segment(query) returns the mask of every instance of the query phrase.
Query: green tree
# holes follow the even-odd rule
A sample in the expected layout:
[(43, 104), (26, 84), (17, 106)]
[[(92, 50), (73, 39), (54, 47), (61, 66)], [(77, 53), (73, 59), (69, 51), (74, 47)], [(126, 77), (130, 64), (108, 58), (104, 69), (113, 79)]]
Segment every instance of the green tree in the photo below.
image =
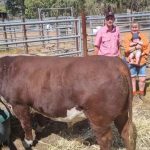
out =
[(38, 8), (51, 8), (52, 6), (55, 2), (55, 0), (25, 0), (26, 10), (26, 16), (29, 18), (37, 18), (38, 16)]
[(6, 12), (5, 6), (4, 5), (0, 5), (0, 12)]
[(9, 14), (13, 14), (11, 15), (16, 16), (19, 14), (21, 14), (22, 11), (20, 10), (22, 9), (21, 5), (23, 0), (21, 0), (21, 2), (20, 4), (20, 0), (7, 0), (6, 5), (7, 11), (8, 9)]
[[(74, 13), (75, 17), (76, 16), (80, 15), (81, 10), (85, 10), (87, 15), (96, 15), (103, 14), (108, 6), (112, 6), (110, 7), (117, 13), (126, 12), (128, 8), (129, 9), (133, 9), (133, 11), (139, 11), (150, 10), (150, 0), (129, 0), (128, 2), (125, 0), (4, 0), (8, 2), (6, 2), (8, 12), (14, 16), (18, 16), (20, 13), (20, 15), (24, 12), (27, 18), (38, 18), (38, 8), (56, 8), (73, 7)], [(57, 12), (56, 10), (56, 15), (60, 15), (64, 14), (65, 16), (65, 14), (62, 9), (60, 12)], [(4, 7), (0, 7), (1, 10), (4, 10)], [(44, 13), (47, 14), (51, 12), (46, 12)]]

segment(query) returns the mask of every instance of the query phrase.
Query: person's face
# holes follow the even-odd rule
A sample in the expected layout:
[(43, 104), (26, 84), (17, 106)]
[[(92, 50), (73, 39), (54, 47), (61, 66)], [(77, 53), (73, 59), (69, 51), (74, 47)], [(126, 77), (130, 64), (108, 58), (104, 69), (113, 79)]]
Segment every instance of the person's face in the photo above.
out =
[(105, 23), (108, 27), (112, 27), (115, 19), (113, 16), (109, 16), (107, 17), (106, 18)]
[(135, 23), (133, 24), (132, 24), (131, 28), (131, 32), (134, 33), (140, 32), (139, 31), (139, 25)]

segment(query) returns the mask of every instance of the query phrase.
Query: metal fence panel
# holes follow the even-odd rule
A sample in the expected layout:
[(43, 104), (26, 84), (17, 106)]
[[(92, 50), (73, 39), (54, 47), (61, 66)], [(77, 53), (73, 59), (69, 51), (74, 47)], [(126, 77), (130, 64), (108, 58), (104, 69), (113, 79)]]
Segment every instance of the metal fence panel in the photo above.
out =
[[(128, 14), (116, 14), (115, 17), (115, 24), (120, 27), (121, 35), (123, 35), (123, 33), (128, 32), (130, 31), (130, 27), (132, 20), (138, 21), (140, 25), (140, 30), (147, 33), (150, 39), (150, 12), (138, 12), (140, 13)], [(95, 35), (99, 28), (100, 29), (104, 24), (104, 16), (87, 16), (87, 27), (88, 43), (88, 49), (89, 51), (93, 51), (93, 47)]]
[[(28, 49), (30, 54), (39, 53), (50, 55), (75, 55), (73, 56), (83, 55), (83, 38), (81, 28), (81, 18), (76, 18), (71, 17), (54, 19), (55, 18), (51, 17), (41, 21), (35, 19), (30, 20), (26, 20), (26, 22), (21, 22), (21, 20), (15, 20), (0, 22), (0, 50), (5, 50), (18, 49), (21, 53), (25, 53), (25, 48)], [(139, 22), (141, 26), (141, 30), (145, 32), (150, 36), (150, 12), (140, 12), (132, 14), (115, 14), (116, 19), (115, 22), (120, 28), (122, 34), (130, 31), (130, 25), (132, 20), (135, 20)], [(94, 40), (96, 32), (100, 28), (104, 25), (104, 16), (87, 16), (86, 19), (87, 45), (89, 52), (94, 50)]]
[[(81, 26), (80, 19), (66, 19), (62, 20), (63, 19), (59, 20), (34, 21), (22, 22), (9, 22), (7, 21), (0, 24), (0, 49), (13, 49), (17, 48), (21, 49), (24, 48), (24, 44), (28, 44), (27, 45), (29, 49), (29, 53), (33, 53), (36, 51), (40, 52), (47, 53), (50, 55), (63, 55), (67, 53), (67, 55), (72, 54), (81, 55)], [(26, 39), (24, 35), (24, 34), (26, 34)]]

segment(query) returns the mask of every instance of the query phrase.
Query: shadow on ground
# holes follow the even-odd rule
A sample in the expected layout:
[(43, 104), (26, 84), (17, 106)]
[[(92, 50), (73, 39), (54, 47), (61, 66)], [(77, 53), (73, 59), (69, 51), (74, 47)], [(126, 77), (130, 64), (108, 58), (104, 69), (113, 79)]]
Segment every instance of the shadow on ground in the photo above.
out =
[[(88, 121), (86, 120), (76, 123), (72, 128), (68, 128), (67, 124), (65, 123), (53, 121), (39, 114), (35, 113), (32, 116), (32, 120), (33, 124), (32, 125), (34, 130), (37, 126), (38, 123), (42, 128), (41, 132), (35, 132), (35, 140), (33, 148), (27, 149), (30, 150), (34, 149), (34, 147), (38, 150), (39, 150), (36, 146), (40, 140), (47, 138), (48, 138), (48, 142), (49, 144), (54, 142), (54, 140), (56, 140), (54, 136), (58, 136), (58, 135), (63, 138), (69, 140), (76, 140), (87, 146), (97, 144), (95, 136), (93, 134)], [(19, 141), (22, 141), (24, 138), (24, 133), (21, 127), (20, 123), (16, 118), (12, 118), (11, 123), (12, 132), (11, 135), (11, 146), (10, 150), (24, 150), (24, 149), (21, 142), (14, 144), (15, 141), (19, 139)], [(115, 135), (113, 139), (114, 139), (113, 144), (114, 149), (118, 149), (120, 147), (124, 147), (121, 140), (117, 130), (114, 126), (113, 124), (113, 135)], [(53, 134), (52, 138), (50, 140), (49, 136), (51, 135)]]

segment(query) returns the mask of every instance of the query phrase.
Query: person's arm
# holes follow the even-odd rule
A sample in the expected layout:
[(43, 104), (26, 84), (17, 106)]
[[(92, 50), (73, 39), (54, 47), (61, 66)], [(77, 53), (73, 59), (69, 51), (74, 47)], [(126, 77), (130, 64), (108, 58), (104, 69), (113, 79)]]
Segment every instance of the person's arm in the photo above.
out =
[(139, 44), (135, 46), (136, 51), (138, 49), (142, 49), (142, 45)]
[(118, 26), (118, 44), (117, 42), (118, 46), (119, 56), (121, 59), (121, 41), (120, 30)]
[(131, 46), (133, 47), (129, 47), (129, 51), (130, 53), (136, 50), (135, 46)]
[(130, 43), (131, 48), (133, 46), (135, 46), (139, 43), (131, 42)]
[(97, 33), (95, 38), (94, 47), (94, 55), (98, 55), (99, 51), (100, 51), (100, 47), (102, 39), (102, 33), (101, 28)]
[(150, 51), (149, 46), (149, 40), (147, 36), (143, 34), (141, 34), (141, 41), (143, 42), (142, 49), (143, 52), (141, 53), (144, 54), (148, 55)]
[[(132, 38), (130, 34), (129, 33), (125, 35), (124, 34), (123, 42), (123, 44), (122, 42), (125, 52), (125, 53), (127, 56), (130, 52), (130, 42), (131, 38)], [(135, 49), (134, 46), (133, 48)]]
[(143, 45), (143, 41), (142, 43), (141, 39), (138, 43), (139, 45)]
[(94, 48), (94, 55), (98, 55), (99, 49), (96, 45)]

